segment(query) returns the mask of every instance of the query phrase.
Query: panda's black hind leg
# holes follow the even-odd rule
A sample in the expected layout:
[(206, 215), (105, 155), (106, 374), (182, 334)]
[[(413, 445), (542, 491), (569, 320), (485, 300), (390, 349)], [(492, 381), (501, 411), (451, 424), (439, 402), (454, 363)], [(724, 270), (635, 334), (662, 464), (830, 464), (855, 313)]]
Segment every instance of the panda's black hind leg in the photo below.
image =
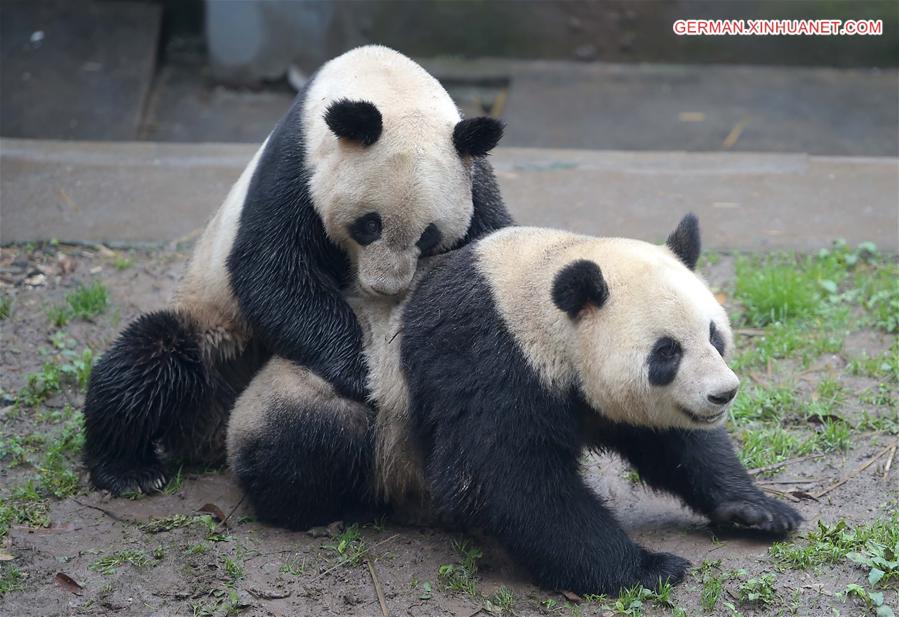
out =
[(203, 360), (196, 326), (187, 317), (172, 311), (161, 311), (142, 315), (129, 325), (93, 369), (84, 406), (85, 430), (85, 459), (93, 485), (117, 495), (134, 491), (151, 492), (162, 488), (166, 480), (165, 470), (156, 452), (155, 441), (166, 431), (196, 410), (207, 397), (210, 383), (209, 372)]
[(228, 430), (228, 455), (230, 465), (260, 520), (292, 529), (303, 530), (340, 520), (369, 518), (380, 509), (371, 492), (373, 468), (372, 412), (366, 405), (337, 395), (332, 386), (310, 371), (288, 360), (275, 357), (261, 370), (236, 402), (230, 418)]

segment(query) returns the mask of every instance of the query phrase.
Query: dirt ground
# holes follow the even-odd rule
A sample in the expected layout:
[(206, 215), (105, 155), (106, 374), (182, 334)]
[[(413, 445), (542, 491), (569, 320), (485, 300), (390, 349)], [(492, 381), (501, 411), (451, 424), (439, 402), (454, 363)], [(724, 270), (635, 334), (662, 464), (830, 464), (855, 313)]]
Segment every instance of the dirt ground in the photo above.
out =
[[(580, 599), (534, 587), (493, 542), (481, 537), (464, 538), (438, 529), (397, 526), (386, 521), (361, 527), (359, 539), (336, 528), (296, 534), (257, 523), (226, 470), (186, 470), (163, 494), (133, 499), (113, 499), (89, 488), (75, 448), (66, 453), (79, 482), (62, 499), (39, 494), (47, 517), (31, 524), (8, 520), (8, 534), (0, 540), (0, 561), (7, 592), (0, 591), (0, 615), (382, 615), (384, 606), (390, 615), (523, 615), (702, 614), (703, 577), (697, 570), (671, 593), (671, 606), (647, 599), (642, 607), (615, 606), (614, 599)], [(0, 254), (0, 290), (11, 303), (10, 315), (0, 322), (0, 469), (0, 497), (13, 505), (16, 488), (42, 472), (42, 457), (67, 417), (84, 399), (78, 385), (65, 384), (34, 408), (20, 409), (16, 395), (47, 362), (69, 363), (88, 347), (98, 356), (137, 313), (164, 306), (185, 263), (186, 247), (124, 252), (95, 247), (5, 247)], [(849, 583), (864, 584), (866, 571), (846, 560), (809, 570), (779, 570), (769, 554), (770, 539), (739, 532), (714, 529), (667, 496), (656, 494), (630, 479), (627, 467), (614, 457), (591, 455), (584, 469), (593, 488), (607, 499), (633, 537), (649, 548), (681, 554), (696, 564), (720, 559), (720, 572), (732, 572), (711, 615), (862, 615), (875, 613), (861, 601), (841, 595)], [(802, 533), (814, 528), (819, 519), (829, 523), (844, 519), (851, 527), (889, 516), (899, 497), (899, 470), (884, 473), (896, 435), (884, 430), (857, 430), (847, 449), (801, 460), (758, 475), (766, 488), (788, 497), (806, 519)], [(889, 405), (876, 407), (863, 402), (861, 394), (879, 386), (878, 378), (849, 375), (846, 363), (863, 352), (873, 357), (889, 349), (893, 337), (871, 327), (851, 332), (839, 353), (821, 355), (808, 371), (795, 367), (796, 387), (802, 396), (811, 396), (823, 375), (836, 376), (849, 394), (838, 412), (848, 419), (889, 413)], [(51, 325), (47, 313), (79, 285), (101, 280), (109, 292), (109, 306), (97, 316), (71, 319), (62, 327)], [(449, 588), (446, 565), (461, 563), (459, 541), (481, 550), (472, 594)], [(776, 574), (774, 602), (747, 602), (740, 585), (767, 573)], [(712, 284), (725, 290), (734, 275), (734, 259), (724, 256), (705, 269)], [(27, 445), (16, 465), (9, 445), (18, 439)], [(885, 603), (899, 609), (895, 588), (886, 589)], [(891, 383), (884, 394), (895, 403), (896, 383)], [(848, 480), (817, 498), (810, 497), (843, 479)], [(168, 522), (153, 529), (144, 524), (157, 518)], [(751, 335), (739, 338), (737, 346), (753, 344)], [(200, 517), (204, 505), (214, 514)], [(228, 524), (216, 524), (223, 512)]]

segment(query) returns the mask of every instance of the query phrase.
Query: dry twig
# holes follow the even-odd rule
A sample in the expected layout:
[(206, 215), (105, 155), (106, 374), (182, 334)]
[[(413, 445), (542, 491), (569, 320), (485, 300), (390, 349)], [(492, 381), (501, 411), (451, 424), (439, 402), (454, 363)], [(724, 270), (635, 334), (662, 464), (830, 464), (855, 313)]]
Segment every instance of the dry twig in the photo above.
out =
[(389, 615), (383, 590), (372, 561), (366, 558), (366, 563), (374, 586), (381, 611), (383, 617), (390, 617)]
[(890, 451), (890, 455), (886, 462), (882, 477), (883, 480), (886, 480), (890, 472), (894, 458), (899, 447), (899, 438), (898, 436)]
[(894, 446), (887, 446), (876, 454), (866, 462), (853, 470), (851, 472), (829, 486), (821, 490), (811, 494), (812, 497), (819, 498), (838, 488), (865, 470), (872, 465), (884, 455), (891, 450)]

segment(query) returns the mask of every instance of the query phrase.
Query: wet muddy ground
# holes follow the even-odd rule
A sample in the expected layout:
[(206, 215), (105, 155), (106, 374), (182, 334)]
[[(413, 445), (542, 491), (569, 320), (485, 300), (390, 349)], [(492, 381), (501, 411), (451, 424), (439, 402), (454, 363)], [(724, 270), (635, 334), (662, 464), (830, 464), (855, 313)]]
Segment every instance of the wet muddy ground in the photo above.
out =
[[(384, 615), (575, 615), (738, 615), (874, 615), (878, 601), (899, 611), (895, 582), (870, 586), (865, 568), (844, 557), (803, 570), (787, 567), (770, 553), (771, 539), (732, 530), (713, 529), (673, 499), (650, 491), (615, 456), (591, 455), (584, 466), (591, 485), (606, 499), (634, 538), (651, 549), (674, 552), (689, 558), (698, 568), (668, 596), (643, 597), (642, 606), (609, 598), (582, 598), (536, 588), (489, 539), (383, 522), (345, 529), (338, 525), (296, 534), (257, 523), (226, 470), (182, 470), (163, 494), (118, 500), (90, 489), (78, 459), (84, 375), (90, 364), (137, 313), (166, 305), (188, 254), (183, 246), (160, 250), (114, 251), (99, 246), (9, 246), (0, 252), (0, 291), (6, 316), (0, 323), (0, 533), (0, 615)], [(858, 319), (836, 349), (815, 355), (802, 364), (790, 357), (748, 367), (740, 373), (755, 393), (785, 387), (795, 396), (797, 410), (816, 404), (834, 381), (844, 395), (826, 411), (847, 427), (835, 440), (839, 446), (800, 450), (778, 457), (783, 465), (755, 472), (765, 489), (792, 502), (807, 521), (793, 540), (803, 547), (820, 519), (830, 526), (843, 519), (851, 530), (880, 521), (898, 534), (899, 463), (896, 459), (896, 335)], [(736, 259), (725, 256), (705, 262), (705, 273), (730, 307)], [(811, 437), (834, 428), (834, 418), (796, 419), (788, 413), (777, 421)], [(108, 292), (108, 302), (88, 299), (86, 307), (66, 300), (74, 291), (99, 281)], [(759, 330), (745, 327), (737, 342), (739, 349), (758, 345)], [(849, 584), (857, 584), (868, 596), (845, 594)], [(738, 444), (750, 437), (734, 424)]]

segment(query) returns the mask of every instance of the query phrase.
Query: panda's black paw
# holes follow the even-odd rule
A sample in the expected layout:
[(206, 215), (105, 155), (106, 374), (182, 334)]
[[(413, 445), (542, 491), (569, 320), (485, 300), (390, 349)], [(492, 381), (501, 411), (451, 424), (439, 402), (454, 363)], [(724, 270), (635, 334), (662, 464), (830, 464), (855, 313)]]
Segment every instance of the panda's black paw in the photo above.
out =
[(776, 535), (785, 535), (794, 530), (802, 523), (803, 518), (797, 511), (787, 504), (760, 493), (747, 499), (735, 500), (728, 501), (718, 505), (709, 515), (712, 522), (720, 524), (735, 524), (756, 529), (768, 533)]
[(679, 556), (663, 552), (652, 552), (644, 550), (642, 556), (640, 569), (639, 582), (646, 588), (658, 590), (660, 586), (666, 582), (672, 585), (679, 584), (684, 578), (687, 571), (691, 565), (689, 561)]
[(140, 466), (134, 465), (128, 466), (111, 463), (101, 463), (92, 467), (90, 474), (93, 485), (100, 490), (108, 490), (115, 496), (138, 492), (146, 494), (162, 491), (167, 482), (167, 475), (161, 464), (155, 463)]

